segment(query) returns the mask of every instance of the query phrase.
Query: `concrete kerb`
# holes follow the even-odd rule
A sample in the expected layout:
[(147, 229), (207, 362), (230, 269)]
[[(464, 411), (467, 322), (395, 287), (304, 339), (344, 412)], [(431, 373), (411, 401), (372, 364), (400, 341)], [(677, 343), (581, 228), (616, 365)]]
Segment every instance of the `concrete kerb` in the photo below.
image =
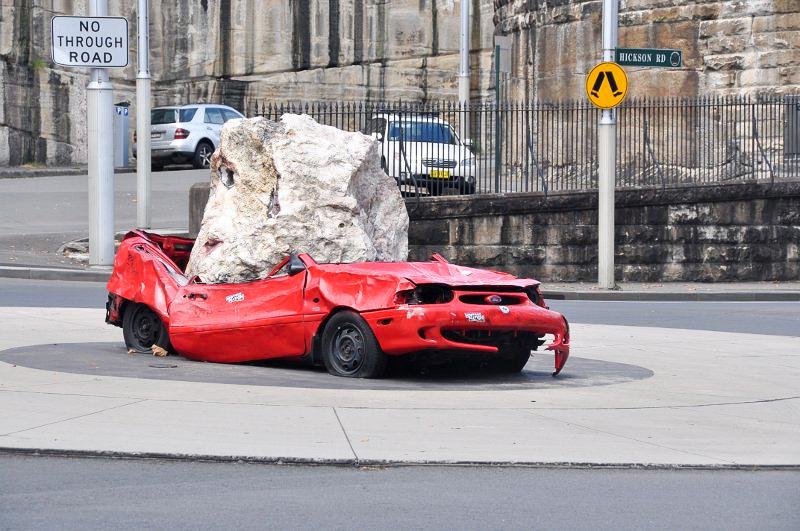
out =
[(616, 290), (612, 291), (579, 291), (563, 290), (553, 291), (543, 290), (544, 299), (557, 300), (615, 301), (664, 302), (682, 302), (686, 301), (707, 302), (782, 302), (789, 301), (793, 302), (800, 301), (800, 291), (757, 291), (745, 292), (717, 291), (695, 292), (691, 291), (679, 292), (663, 292), (629, 291)]
[[(87, 175), (88, 171), (87, 167), (48, 168), (21, 168), (7, 167), (0, 169), (0, 179), (34, 178), (40, 177), (72, 176), (77, 175)], [(129, 173), (133, 173), (137, 170), (132, 167), (125, 167), (123, 168), (115, 168), (115, 174)]]
[[(543, 290), (544, 299), (559, 300), (618, 301), (649, 301), (653, 302), (664, 301), (704, 301), (733, 302), (800, 301), (800, 290), (769, 290), (747, 291), (745, 287), (742, 291), (676, 291), (672, 292), (658, 291), (633, 291), (617, 290), (611, 291), (558, 289), (560, 290)], [(0, 278), (11, 278), (33, 280), (81, 281), (88, 282), (107, 282), (110, 276), (111, 268), (85, 269), (53, 268), (47, 267), (0, 265)]]
[(517, 468), (560, 469), (627, 469), (650, 470), (696, 470), (719, 471), (742, 470), (752, 471), (785, 470), (796, 471), (800, 470), (800, 465), (792, 464), (712, 464), (630, 463), (575, 462), (496, 461), (422, 460), (405, 460), (357, 459), (277, 457), (206, 455), (192, 454), (67, 450), (7, 447), (0, 446), (0, 454), (45, 457), (85, 458), (131, 460), (154, 460), (223, 463), (243, 463), (278, 466), (328, 466), (361, 468), (366, 467), (423, 467), (427, 466)]
[(85, 269), (52, 268), (46, 267), (16, 266), (9, 266), (5, 265), (0, 267), (0, 278), (12, 278), (30, 280), (48, 280), (71, 281), (98, 282), (107, 282), (110, 276), (111, 268)]

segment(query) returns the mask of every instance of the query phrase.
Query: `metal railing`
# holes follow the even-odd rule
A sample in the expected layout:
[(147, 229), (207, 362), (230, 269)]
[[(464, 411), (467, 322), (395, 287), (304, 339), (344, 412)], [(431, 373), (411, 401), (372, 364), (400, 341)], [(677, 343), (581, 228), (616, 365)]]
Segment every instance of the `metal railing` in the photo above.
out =
[[(597, 187), (597, 126), (599, 111), (583, 100), (552, 103), (475, 103), (465, 106), (452, 102), (413, 103), (403, 102), (312, 102), (305, 103), (259, 102), (248, 113), (276, 120), (284, 113), (307, 113), (321, 123), (350, 131), (360, 131), (382, 141), (382, 165), (404, 190), (426, 195), (569, 190), (585, 190)], [(761, 97), (733, 97), (630, 99), (617, 109), (617, 187), (645, 187), (704, 183), (800, 179), (800, 96)]]

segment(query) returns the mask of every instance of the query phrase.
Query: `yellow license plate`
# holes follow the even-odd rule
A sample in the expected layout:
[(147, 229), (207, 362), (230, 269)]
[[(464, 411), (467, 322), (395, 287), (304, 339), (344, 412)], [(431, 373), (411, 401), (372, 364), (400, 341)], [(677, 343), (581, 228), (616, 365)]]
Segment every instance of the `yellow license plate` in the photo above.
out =
[(449, 170), (442, 170), (432, 169), (431, 168), (430, 173), (431, 178), (437, 178), (444, 179), (449, 178), (450, 174)]

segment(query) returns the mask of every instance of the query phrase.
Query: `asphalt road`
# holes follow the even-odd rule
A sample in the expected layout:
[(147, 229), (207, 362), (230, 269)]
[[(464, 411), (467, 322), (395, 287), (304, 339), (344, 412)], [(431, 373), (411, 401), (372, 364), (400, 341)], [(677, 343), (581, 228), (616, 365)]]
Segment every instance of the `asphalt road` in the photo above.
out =
[(433, 467), (359, 468), (273, 466), (252, 464), (86, 459), (0, 455), (3, 480), (0, 484), (0, 528), (61, 529), (225, 528), (232, 529), (288, 528), (313, 529), (387, 529), (391, 528), (458, 529), (796, 529), (800, 526), (800, 471), (749, 471), (564, 469)]
[[(88, 235), (88, 184), (86, 175), (4, 179), (0, 179), (0, 263), (48, 264), (59, 263), (55, 251), (65, 242)], [(184, 228), (188, 226), (188, 190), (193, 183), (209, 179), (208, 169), (152, 172), (152, 205), (153, 226), (163, 228)], [(117, 231), (128, 229), (136, 224), (136, 173), (124, 173), (115, 175), (115, 227)]]
[[(551, 308), (563, 313), (571, 322), (578, 323), (675, 328), (790, 336), (800, 336), (800, 302), (651, 302), (563, 301), (553, 300), (548, 302)], [(0, 306), (10, 306), (102, 308), (106, 300), (105, 284), (98, 283), (17, 280), (0, 278)]]

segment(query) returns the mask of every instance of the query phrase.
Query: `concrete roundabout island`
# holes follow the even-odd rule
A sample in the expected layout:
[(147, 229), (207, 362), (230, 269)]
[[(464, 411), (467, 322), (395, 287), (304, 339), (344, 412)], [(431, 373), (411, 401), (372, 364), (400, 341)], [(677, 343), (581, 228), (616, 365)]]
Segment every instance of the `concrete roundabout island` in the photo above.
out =
[(120, 330), (104, 325), (102, 309), (3, 307), (0, 311), (0, 446), (6, 451), (238, 460), (359, 464), (404, 463), (489, 463), (538, 465), (728, 467), (800, 467), (798, 406), (800, 402), (800, 338), (696, 330), (575, 324), (572, 331), (573, 357), (560, 377), (550, 377), (552, 358), (546, 354), (535, 356), (520, 376), (514, 378), (465, 373), (396, 374), (382, 380), (352, 380), (334, 377), (312, 368), (285, 364), (221, 365), (193, 362), (177, 357), (129, 356), (120, 342)]
[(99, 342), (32, 345), (0, 351), (0, 361), (27, 368), (97, 376), (111, 376), (147, 379), (311, 389), (437, 391), (493, 391), (595, 386), (616, 384), (652, 377), (652, 371), (633, 365), (574, 357), (569, 360), (571, 371), (552, 378), (552, 354), (546, 353), (534, 357), (522, 373), (513, 375), (488, 374), (478, 368), (446, 367), (415, 370), (401, 367), (389, 373), (388, 377), (380, 379), (343, 378), (330, 375), (321, 368), (298, 363), (272, 362), (241, 364), (221, 364), (198, 362), (174, 355), (163, 359), (144, 354), (129, 354), (121, 342)]

